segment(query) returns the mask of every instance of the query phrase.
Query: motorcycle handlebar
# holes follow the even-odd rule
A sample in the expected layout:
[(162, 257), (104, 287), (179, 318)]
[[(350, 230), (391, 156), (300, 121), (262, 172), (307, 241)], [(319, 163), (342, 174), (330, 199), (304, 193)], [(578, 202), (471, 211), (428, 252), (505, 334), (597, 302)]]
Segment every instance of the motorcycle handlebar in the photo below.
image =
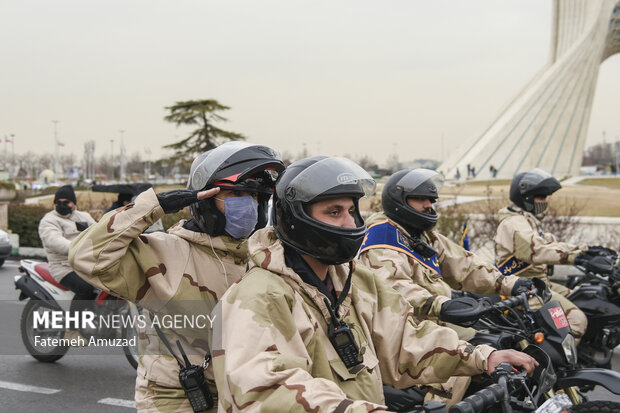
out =
[(488, 387), (477, 392), (457, 403), (449, 409), (449, 413), (474, 413), (484, 411), (502, 401), (504, 397), (505, 391), (501, 385), (496, 383), (489, 386)]
[[(521, 305), (523, 305), (527, 298), (524, 298), (524, 294), (520, 294), (520, 295), (508, 298), (497, 303), (496, 306), (510, 307), (511, 308)], [(535, 290), (532, 290), (533, 293), (535, 293)]]

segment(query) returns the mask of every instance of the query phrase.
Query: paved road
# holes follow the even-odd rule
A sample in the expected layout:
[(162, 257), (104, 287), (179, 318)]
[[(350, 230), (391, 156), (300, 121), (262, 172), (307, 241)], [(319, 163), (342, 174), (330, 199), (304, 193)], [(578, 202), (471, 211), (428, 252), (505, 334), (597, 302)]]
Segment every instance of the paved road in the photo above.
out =
[[(54, 363), (40, 363), (27, 354), (20, 339), (19, 320), (25, 302), (17, 302), (18, 293), (13, 284), (13, 277), (17, 272), (17, 262), (8, 261), (0, 269), (0, 357), (0, 412), (29, 411), (44, 411), (50, 413), (95, 411), (109, 413), (125, 413), (134, 411), (133, 398), (135, 378), (135, 373), (120, 351), (111, 350), (105, 355), (96, 354), (90, 349), (72, 349), (61, 359)], [(598, 388), (588, 396), (593, 400), (614, 400), (620, 402), (620, 397), (602, 389)], [(612, 364), (620, 367), (620, 353), (617, 348)]]
[(20, 339), (19, 321), (24, 302), (16, 302), (18, 291), (14, 289), (13, 275), (17, 274), (17, 262), (7, 261), (0, 270), (0, 369), (0, 412), (27, 412), (42, 411), (51, 413), (92, 411), (110, 413), (127, 413), (135, 410), (133, 400), (135, 372), (120, 351), (110, 351), (108, 355), (94, 355), (92, 349), (72, 349), (61, 359), (54, 363), (40, 363), (27, 354)]

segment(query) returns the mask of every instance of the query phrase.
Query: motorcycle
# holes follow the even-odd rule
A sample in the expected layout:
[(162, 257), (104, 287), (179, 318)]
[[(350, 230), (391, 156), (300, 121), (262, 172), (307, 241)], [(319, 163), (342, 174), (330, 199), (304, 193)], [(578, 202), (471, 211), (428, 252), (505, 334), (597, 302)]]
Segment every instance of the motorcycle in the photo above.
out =
[[(567, 394), (574, 405), (585, 403), (586, 399), (579, 390), (589, 390), (599, 384), (615, 394), (620, 394), (620, 373), (602, 368), (581, 368), (577, 362), (577, 348), (564, 312), (558, 301), (550, 301), (551, 295), (544, 281), (535, 279), (535, 288), (531, 291), (503, 300), (498, 297), (482, 298), (478, 294), (454, 292), (462, 297), (447, 302), (448, 306), (442, 310), (441, 320), (475, 328), (480, 331), (470, 342), (474, 344), (490, 344), (499, 349), (522, 349), (531, 344), (535, 344), (548, 354), (556, 374), (556, 381), (552, 389), (547, 393), (547, 397), (552, 397), (557, 391)], [(539, 309), (532, 309), (529, 304), (529, 296), (541, 296), (543, 303)], [(615, 406), (620, 412), (620, 403)]]
[(607, 412), (616, 411), (620, 404), (607, 401), (595, 401), (574, 405), (566, 394), (561, 393), (549, 395), (558, 379), (551, 360), (548, 354), (536, 345), (528, 345), (523, 351), (537, 360), (539, 364), (531, 377), (507, 363), (502, 363), (496, 367), (495, 371), (484, 382), (484, 386), (448, 409), (443, 403), (433, 401), (424, 403), (424, 393), (420, 388), (416, 387), (400, 390), (385, 386), (384, 391), (388, 410), (400, 412), (435, 413), (501, 413), (528, 412), (541, 413), (594, 412)]
[[(20, 291), (19, 301), (29, 299), (22, 312), (20, 325), (22, 341), (30, 354), (36, 359), (42, 362), (53, 362), (63, 357), (69, 350), (68, 339), (64, 340), (67, 330), (65, 326), (73, 321), (83, 338), (89, 341), (121, 343), (124, 355), (134, 369), (138, 366), (137, 324), (132, 322), (115, 322), (119, 320), (137, 320), (140, 310), (135, 304), (113, 296), (103, 291), (99, 291), (96, 298), (87, 310), (90, 314), (81, 314), (81, 320), (75, 314), (72, 319), (69, 312), (74, 293), (55, 281), (49, 272), (48, 263), (25, 259), (20, 261), (19, 271), (21, 275), (14, 276), (15, 287)], [(113, 320), (117, 317), (114, 323), (106, 323), (101, 320)]]
[(614, 349), (620, 342), (620, 268), (614, 264), (618, 259), (617, 252), (605, 249), (598, 251), (593, 251), (591, 256), (584, 263), (574, 266), (584, 273), (567, 277), (566, 287), (574, 290), (566, 297), (582, 310), (588, 319), (587, 329), (578, 347), (578, 356), (579, 364), (586, 367), (611, 368), (611, 361)]

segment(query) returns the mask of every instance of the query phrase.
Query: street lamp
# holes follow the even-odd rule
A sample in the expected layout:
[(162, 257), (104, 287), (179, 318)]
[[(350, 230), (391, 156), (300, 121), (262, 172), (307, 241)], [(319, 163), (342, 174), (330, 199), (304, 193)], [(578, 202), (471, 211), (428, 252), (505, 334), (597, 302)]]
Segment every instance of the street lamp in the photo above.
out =
[(616, 141), (614, 145), (615, 147), (615, 159), (616, 169), (615, 173), (618, 174), (620, 174), (620, 142), (618, 138), (618, 136), (616, 136)]
[[(15, 135), (14, 134), (4, 135), (4, 144), (5, 142), (4, 149), (4, 170), (8, 172), (9, 172), (8, 165), (8, 160), (7, 143), (12, 143), (12, 148), (14, 148), (13, 145), (13, 139)], [(9, 175), (10, 177), (10, 172)]]
[(113, 147), (114, 139), (110, 139), (111, 151), (111, 178), (114, 179), (114, 160)]

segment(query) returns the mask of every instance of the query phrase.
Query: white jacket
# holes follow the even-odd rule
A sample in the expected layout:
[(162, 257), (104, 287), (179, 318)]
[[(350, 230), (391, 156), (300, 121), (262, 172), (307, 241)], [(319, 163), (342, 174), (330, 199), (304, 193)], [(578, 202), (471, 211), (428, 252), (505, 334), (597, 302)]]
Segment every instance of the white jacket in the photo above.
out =
[(58, 282), (73, 270), (68, 261), (69, 248), (71, 241), (77, 237), (80, 233), (76, 226), (76, 222), (86, 222), (89, 226), (95, 223), (95, 221), (88, 212), (75, 210), (69, 216), (62, 216), (53, 210), (46, 214), (40, 222), (38, 230), (49, 264), (50, 275)]

